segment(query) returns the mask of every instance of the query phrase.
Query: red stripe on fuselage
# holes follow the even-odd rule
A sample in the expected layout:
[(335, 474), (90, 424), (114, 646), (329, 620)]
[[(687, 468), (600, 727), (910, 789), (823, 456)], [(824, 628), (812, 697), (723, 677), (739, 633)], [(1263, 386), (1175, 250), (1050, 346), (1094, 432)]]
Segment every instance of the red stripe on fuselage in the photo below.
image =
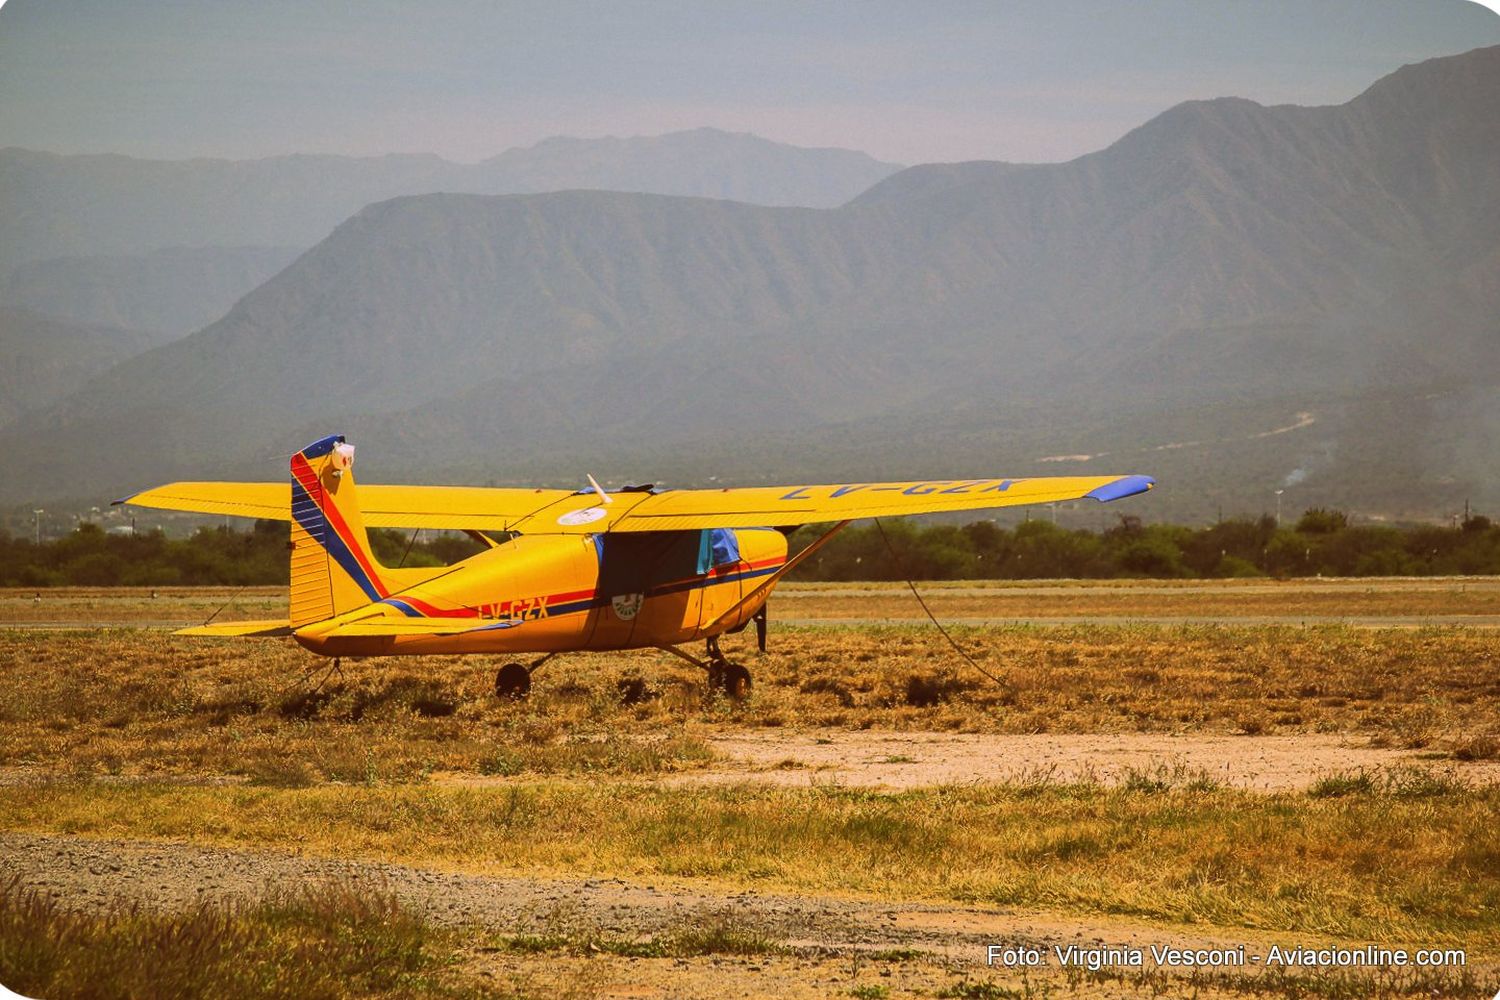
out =
[(402, 601), (421, 613), (424, 617), (443, 618), (476, 618), (480, 616), (476, 608), (441, 609), (423, 600), (408, 595), (398, 594), (393, 599)]
[[(425, 617), (444, 618), (471, 618), (482, 617), (477, 608), (441, 609), (424, 600), (414, 597), (407, 593), (390, 594), (390, 600), (400, 601), (408, 605)], [(543, 597), (540, 601), (547, 606), (563, 605), (582, 600), (595, 598), (599, 594), (595, 588), (554, 594)], [(775, 558), (754, 563), (741, 563), (736, 567), (722, 568), (721, 573), (746, 572), (784, 564), (784, 560)], [(672, 584), (658, 585), (653, 591), (700, 579), (707, 579), (711, 585), (713, 580), (703, 577), (694, 576)], [(530, 600), (524, 596), (493, 602), (498, 605)], [(584, 613), (588, 608), (569, 613)]]
[(780, 558), (772, 558), (749, 564), (742, 560), (735, 564), (730, 564), (712, 569), (707, 575), (709, 578), (736, 573), (748, 572), (768, 567), (781, 565), (785, 560)]
[(696, 580), (703, 580), (712, 585), (717, 577), (754, 572), (758, 570), (782, 565), (786, 560), (779, 558), (772, 558), (753, 563), (740, 562), (715, 568), (705, 575), (697, 575), (657, 585), (649, 591), (647, 596), (666, 589), (676, 588)]

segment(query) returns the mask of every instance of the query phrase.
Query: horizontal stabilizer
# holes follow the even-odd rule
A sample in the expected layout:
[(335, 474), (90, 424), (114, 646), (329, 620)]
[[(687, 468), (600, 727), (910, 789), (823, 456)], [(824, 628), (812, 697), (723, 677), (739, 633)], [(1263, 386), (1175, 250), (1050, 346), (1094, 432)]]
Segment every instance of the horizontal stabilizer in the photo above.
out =
[(292, 630), (288, 621), (282, 620), (263, 620), (261, 621), (238, 621), (202, 625), (176, 630), (173, 634), (206, 637), (271, 637), (292, 635)]
[(473, 620), (451, 620), (375, 618), (338, 625), (326, 630), (315, 626), (312, 630), (318, 639), (368, 637), (439, 637), (505, 629), (520, 626), (521, 621), (504, 621), (477, 623)]

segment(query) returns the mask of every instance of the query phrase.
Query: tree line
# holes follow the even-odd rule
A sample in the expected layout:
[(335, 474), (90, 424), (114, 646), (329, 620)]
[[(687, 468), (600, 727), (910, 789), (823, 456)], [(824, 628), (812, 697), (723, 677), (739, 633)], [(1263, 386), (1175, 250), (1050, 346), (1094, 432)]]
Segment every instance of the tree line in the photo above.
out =
[[(848, 528), (794, 571), (790, 578), (804, 581), (1094, 578), (1185, 578), (1500, 574), (1500, 528), (1481, 515), (1468, 518), (1455, 528), (1351, 525), (1343, 511), (1310, 509), (1290, 528), (1269, 517), (1229, 520), (1204, 528), (1143, 524), (1129, 516), (1105, 531), (1064, 529), (1040, 519), (1008, 529), (986, 520), (962, 526), (895, 520)], [(270, 585), (287, 583), (289, 527), (284, 521), (257, 521), (249, 532), (220, 527), (202, 529), (185, 539), (169, 539), (163, 533), (113, 534), (86, 523), (67, 536), (41, 543), (0, 532), (0, 587), (89, 586)], [(386, 566), (445, 566), (480, 551), (480, 543), (455, 533), (409, 533), (374, 528), (369, 534), (376, 557)], [(814, 538), (821, 528), (801, 528), (790, 541), (793, 552)]]
[[(1352, 526), (1344, 512), (1312, 508), (1291, 527), (1278, 526), (1274, 517), (1227, 520), (1205, 528), (1142, 524), (1134, 517), (1122, 517), (1116, 526), (1103, 531), (1063, 529), (1046, 520), (1031, 520), (1008, 530), (987, 520), (960, 526), (941, 524), (920, 526), (904, 519), (849, 528), (795, 571), (794, 579), (812, 581), (1094, 578), (1185, 578), (1500, 574), (1500, 531), (1483, 516), (1470, 517), (1457, 528), (1427, 527)], [(794, 550), (807, 528), (792, 539)]]
[[(91, 586), (284, 585), (288, 583), (290, 527), (286, 521), (258, 520), (248, 532), (221, 526), (200, 529), (186, 539), (170, 539), (159, 531), (125, 534), (109, 533), (87, 522), (65, 537), (36, 544), (30, 539), (12, 536), (0, 530), (0, 585), (10, 587)], [(480, 551), (480, 544), (460, 535), (424, 533), (426, 537), (383, 529), (370, 530), (371, 547), (383, 565), (444, 566)]]

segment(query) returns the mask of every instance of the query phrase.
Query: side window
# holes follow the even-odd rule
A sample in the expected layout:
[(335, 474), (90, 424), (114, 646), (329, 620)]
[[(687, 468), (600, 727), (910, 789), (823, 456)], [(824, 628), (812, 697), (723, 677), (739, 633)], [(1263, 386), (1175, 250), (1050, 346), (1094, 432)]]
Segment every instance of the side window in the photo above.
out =
[(721, 529), (709, 530), (709, 540), (712, 567), (716, 568), (724, 566), (737, 564), (740, 560), (740, 553), (737, 535), (732, 529)]
[(607, 533), (602, 536), (601, 550), (600, 589), (607, 596), (632, 593), (647, 593), (657, 586), (690, 578), (705, 571), (697, 569), (705, 557), (706, 545), (702, 537), (708, 532), (692, 531), (665, 531), (636, 533)]

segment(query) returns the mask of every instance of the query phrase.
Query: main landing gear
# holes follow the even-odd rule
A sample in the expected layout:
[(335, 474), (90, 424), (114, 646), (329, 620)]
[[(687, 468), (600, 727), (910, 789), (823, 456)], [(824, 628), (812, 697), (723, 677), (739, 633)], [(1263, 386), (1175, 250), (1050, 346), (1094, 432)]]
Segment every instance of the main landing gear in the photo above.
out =
[[(706, 660), (702, 660), (671, 646), (658, 647), (704, 670), (711, 689), (718, 690), (734, 701), (742, 701), (750, 696), (752, 688), (751, 674), (743, 665), (732, 662), (721, 651), (717, 637), (709, 637), (706, 642)], [(495, 693), (498, 698), (521, 700), (528, 696), (531, 686), (531, 673), (558, 654), (550, 653), (528, 665), (518, 662), (507, 663), (498, 670), (495, 680)]]
[(707, 661), (700, 660), (675, 647), (667, 646), (659, 647), (705, 670), (710, 689), (721, 690), (731, 700), (742, 701), (751, 694), (752, 683), (749, 671), (742, 665), (729, 661), (720, 649), (717, 637), (709, 637), (706, 642)]
[(531, 673), (558, 654), (550, 653), (528, 665), (517, 662), (508, 663), (501, 667), (497, 673), (495, 681), (495, 692), (497, 697), (514, 700), (521, 700), (528, 696), (531, 686)]

